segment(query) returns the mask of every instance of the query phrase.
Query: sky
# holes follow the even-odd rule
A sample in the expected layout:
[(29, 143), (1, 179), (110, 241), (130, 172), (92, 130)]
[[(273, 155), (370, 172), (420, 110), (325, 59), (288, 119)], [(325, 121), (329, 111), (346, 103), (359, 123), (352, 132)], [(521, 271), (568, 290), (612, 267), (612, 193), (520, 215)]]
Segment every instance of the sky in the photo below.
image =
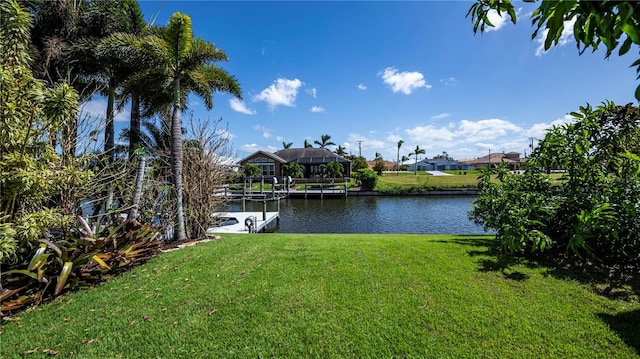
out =
[[(545, 52), (540, 37), (532, 39), (533, 28), (529, 17), (535, 6), (517, 1), (518, 21), (516, 25), (496, 14), (492, 15), (497, 28), (474, 35), (471, 19), (466, 17), (471, 1), (371, 2), (367, 1), (347, 2), (328, 1), (300, 2), (140, 1), (146, 19), (164, 25), (176, 10), (191, 16), (194, 35), (213, 43), (228, 55), (230, 61), (217, 64), (239, 80), (243, 93), (242, 100), (221, 92), (214, 95), (214, 108), (207, 112), (201, 99), (190, 97), (188, 107), (196, 119), (220, 119), (238, 160), (259, 150), (276, 151), (283, 148), (283, 142), (302, 148), (305, 139), (312, 143), (327, 134), (331, 141), (346, 148), (347, 153), (371, 159), (379, 152), (384, 159), (396, 161), (399, 140), (403, 140), (399, 156), (410, 154), (419, 145), (429, 158), (445, 152), (456, 159), (478, 158), (489, 153), (515, 151), (524, 155), (530, 152), (529, 144), (543, 138), (547, 128), (572, 120), (568, 114), (587, 104), (598, 105), (607, 99), (619, 104), (635, 103), (636, 72), (630, 66), (636, 59), (633, 50), (621, 58), (616, 53), (606, 60), (602, 50), (580, 54), (568, 30), (557, 46)], [(98, 97), (84, 107), (87, 113), (101, 113), (106, 103)], [(128, 126), (128, 112), (127, 108), (116, 116), (116, 129)]]

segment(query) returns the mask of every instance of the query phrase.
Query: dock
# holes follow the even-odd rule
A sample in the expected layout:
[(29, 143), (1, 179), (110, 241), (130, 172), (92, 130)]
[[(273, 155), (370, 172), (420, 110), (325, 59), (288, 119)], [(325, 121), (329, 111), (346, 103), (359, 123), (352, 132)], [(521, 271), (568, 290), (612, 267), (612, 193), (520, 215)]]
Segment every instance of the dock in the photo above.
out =
[[(213, 214), (214, 217), (218, 219), (219, 224), (211, 227), (207, 229), (207, 233), (215, 234), (220, 233), (245, 233), (245, 234), (265, 231), (264, 230), (275, 221), (279, 225), (279, 212), (218, 212)], [(249, 227), (251, 224), (251, 230)]]

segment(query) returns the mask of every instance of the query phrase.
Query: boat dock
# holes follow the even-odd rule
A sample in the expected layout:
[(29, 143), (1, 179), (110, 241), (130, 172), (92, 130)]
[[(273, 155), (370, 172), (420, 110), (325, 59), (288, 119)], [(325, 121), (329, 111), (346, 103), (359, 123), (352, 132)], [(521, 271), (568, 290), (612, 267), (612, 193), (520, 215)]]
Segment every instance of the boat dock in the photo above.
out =
[(214, 225), (207, 229), (207, 233), (215, 234), (220, 233), (254, 233), (264, 231), (268, 226), (274, 222), (279, 225), (279, 212), (220, 212), (212, 214), (216, 218), (218, 224)]

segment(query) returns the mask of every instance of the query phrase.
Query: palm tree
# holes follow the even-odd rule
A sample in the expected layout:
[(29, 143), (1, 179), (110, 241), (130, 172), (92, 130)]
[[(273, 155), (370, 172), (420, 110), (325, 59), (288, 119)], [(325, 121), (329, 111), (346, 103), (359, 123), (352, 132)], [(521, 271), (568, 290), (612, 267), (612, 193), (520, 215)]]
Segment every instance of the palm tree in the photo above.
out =
[(397, 164), (396, 162), (397, 170), (397, 174), (399, 177), (400, 165), (400, 154), (399, 156), (400, 149), (402, 145), (404, 142), (403, 140), (399, 140), (397, 143)]
[(214, 45), (199, 38), (193, 38), (191, 20), (188, 15), (176, 12), (170, 18), (166, 28), (158, 29), (156, 34), (151, 34), (132, 43), (142, 57), (147, 57), (150, 64), (148, 72), (144, 75), (149, 81), (153, 81), (159, 90), (147, 105), (152, 109), (165, 109), (170, 106), (172, 110), (170, 130), (170, 160), (172, 171), (172, 181), (175, 189), (176, 203), (176, 215), (174, 233), (174, 240), (186, 240), (185, 219), (183, 204), (182, 171), (183, 153), (181, 111), (185, 109), (186, 97), (192, 92), (202, 99), (207, 109), (213, 108), (213, 94), (220, 91), (229, 93), (242, 99), (242, 93), (238, 80), (214, 63), (228, 60), (226, 54)]
[(339, 145), (336, 150), (335, 153), (341, 156), (345, 156), (346, 154), (346, 148), (340, 145)]
[(293, 143), (292, 142), (286, 143), (283, 140), (282, 144), (284, 149), (292, 148), (291, 147)]
[(313, 142), (321, 147), (319, 148), (323, 148), (323, 149), (327, 146), (336, 145), (336, 144), (330, 141), (329, 141), (331, 137), (330, 135), (323, 135), (325, 134), (321, 135), (321, 140), (319, 141), (315, 141)]
[(417, 145), (413, 152), (409, 154), (409, 157), (413, 155), (415, 155), (415, 175), (417, 175), (417, 167), (418, 155), (420, 154), (424, 154), (426, 153), (424, 149), (422, 149)]
[(313, 146), (309, 143), (307, 139), (305, 139), (304, 144), (304, 148), (312, 148)]

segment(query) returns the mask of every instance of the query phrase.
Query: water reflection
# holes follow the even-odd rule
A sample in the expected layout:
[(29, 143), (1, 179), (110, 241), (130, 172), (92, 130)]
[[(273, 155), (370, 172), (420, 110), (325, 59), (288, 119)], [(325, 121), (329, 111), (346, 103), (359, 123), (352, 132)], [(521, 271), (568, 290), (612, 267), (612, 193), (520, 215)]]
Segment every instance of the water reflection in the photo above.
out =
[[(357, 197), (322, 199), (303, 199), (291, 198), (280, 201), (280, 226), (275, 230), (282, 233), (407, 233), (426, 234), (430, 233), (473, 234), (485, 233), (482, 228), (469, 221), (467, 214), (475, 197), (471, 196), (425, 196), (403, 197), (384, 197)], [(262, 211), (262, 202), (246, 202), (246, 211)], [(277, 211), (277, 203), (267, 201), (267, 211)], [(230, 210), (239, 212), (241, 205), (237, 200), (231, 204)]]

